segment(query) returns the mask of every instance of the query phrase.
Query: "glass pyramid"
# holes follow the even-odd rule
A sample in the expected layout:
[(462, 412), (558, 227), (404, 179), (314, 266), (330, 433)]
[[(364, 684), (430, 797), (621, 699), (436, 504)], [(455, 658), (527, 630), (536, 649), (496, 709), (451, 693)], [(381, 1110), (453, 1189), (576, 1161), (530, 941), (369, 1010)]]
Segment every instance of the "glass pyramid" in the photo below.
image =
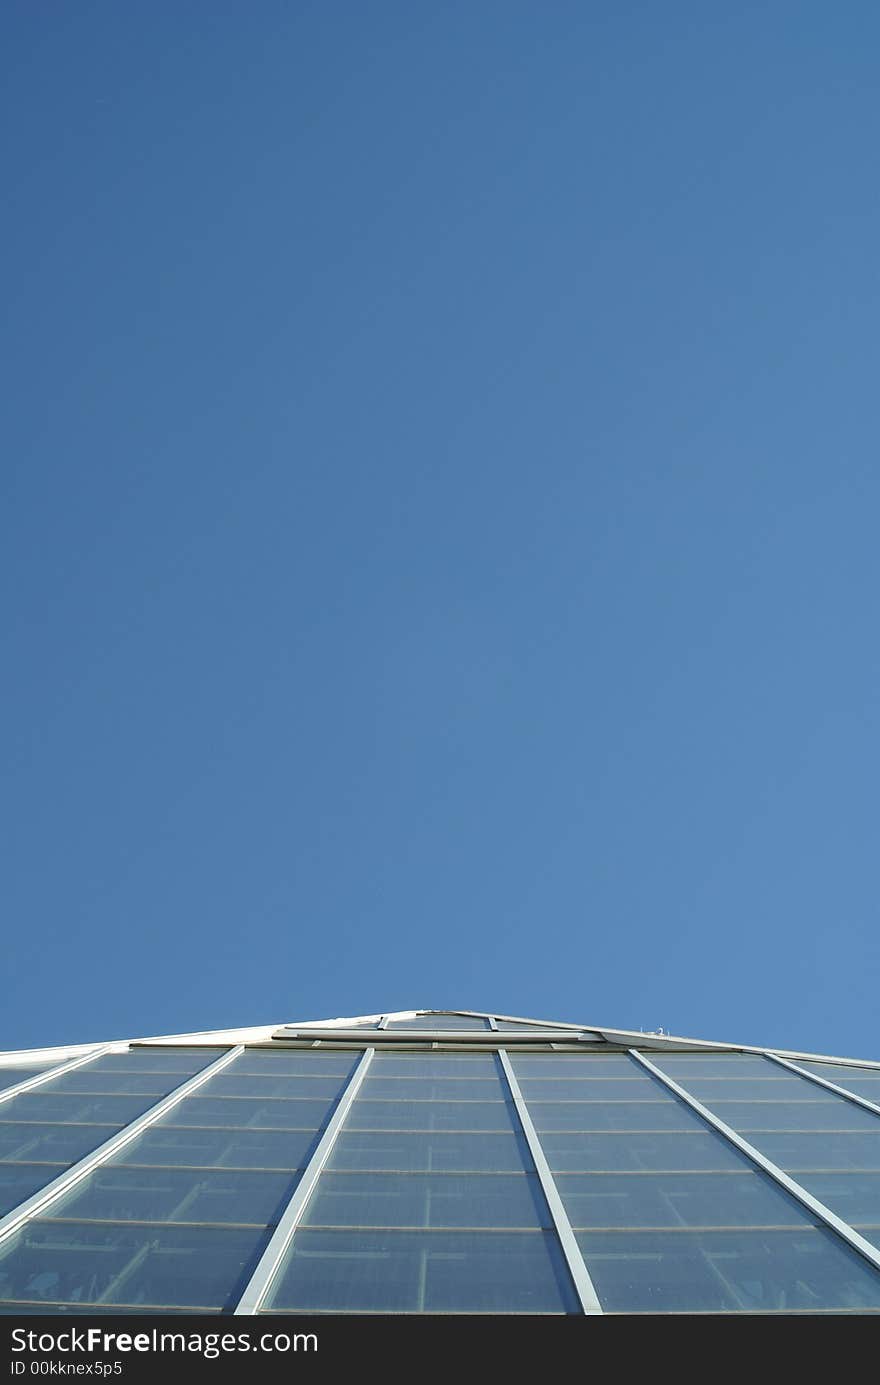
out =
[(0, 1313), (417, 1314), (871, 1313), (880, 1311), (880, 1064), (482, 1013), (420, 1010), (0, 1055)]

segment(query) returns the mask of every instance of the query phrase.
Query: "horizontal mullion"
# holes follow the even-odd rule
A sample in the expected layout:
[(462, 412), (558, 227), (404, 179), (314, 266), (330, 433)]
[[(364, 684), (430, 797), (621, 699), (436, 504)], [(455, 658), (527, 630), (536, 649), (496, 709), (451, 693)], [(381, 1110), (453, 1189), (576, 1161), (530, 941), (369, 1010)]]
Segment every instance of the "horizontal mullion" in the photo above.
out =
[(222, 1230), (253, 1229), (262, 1230), (275, 1225), (276, 1221), (246, 1222), (195, 1220), (142, 1219), (127, 1219), (122, 1220), (117, 1217), (47, 1217), (32, 1218), (28, 1226), (97, 1226), (127, 1228), (149, 1228), (172, 1229), (200, 1227)]
[(291, 1175), (303, 1171), (299, 1167), (293, 1170), (289, 1167), (267, 1166), (252, 1166), (188, 1164), (145, 1164), (133, 1162), (116, 1161), (100, 1166), (102, 1170), (129, 1169), (160, 1174), (179, 1171), (227, 1174), (236, 1173), (267, 1173)]
[(747, 1225), (735, 1224), (699, 1225), (699, 1227), (650, 1223), (622, 1226), (618, 1224), (589, 1224), (572, 1221), (572, 1231), (608, 1234), (650, 1233), (675, 1234), (695, 1233), (699, 1234), (716, 1232), (745, 1234), (754, 1232), (763, 1234), (769, 1231), (775, 1232), (821, 1228), (822, 1223), (806, 1221), (794, 1229), (791, 1224), (757, 1223)]
[(70, 1300), (50, 1300), (10, 1299), (0, 1299), (0, 1306), (40, 1307), (48, 1312), (55, 1308), (74, 1308), (86, 1310), (86, 1313), (121, 1315), (125, 1313), (142, 1314), (145, 1309), (157, 1315), (164, 1313), (177, 1315), (196, 1314), (221, 1314), (222, 1308), (215, 1305), (210, 1306), (198, 1305), (132, 1304), (126, 1303), (94, 1303)]
[(416, 1233), (437, 1234), (447, 1236), (462, 1234), (474, 1235), (484, 1234), (491, 1235), (512, 1233), (544, 1236), (553, 1231), (553, 1224), (549, 1222), (545, 1225), (512, 1226), (426, 1225), (421, 1224), (409, 1225), (381, 1223), (318, 1223), (304, 1222), (297, 1228), (296, 1237), (301, 1237), (304, 1232), (319, 1231), (323, 1233), (382, 1232), (408, 1234)]
[(526, 1178), (535, 1176), (528, 1169), (507, 1170), (483, 1169), (472, 1170), (464, 1169), (395, 1169), (370, 1167), (359, 1169), (349, 1167), (341, 1168), (327, 1166), (322, 1172), (322, 1176), (342, 1177), (372, 1175), (378, 1177), (398, 1176), (403, 1177), (421, 1177), (430, 1176), (457, 1177), (472, 1176), (506, 1178)]

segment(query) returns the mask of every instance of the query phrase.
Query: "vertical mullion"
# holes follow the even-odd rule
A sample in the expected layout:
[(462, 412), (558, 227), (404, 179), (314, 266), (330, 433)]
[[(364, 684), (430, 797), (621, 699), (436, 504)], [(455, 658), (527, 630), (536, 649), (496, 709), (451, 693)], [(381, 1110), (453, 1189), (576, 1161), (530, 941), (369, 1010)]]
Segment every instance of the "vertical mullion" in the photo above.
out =
[(73, 1071), (87, 1064), (96, 1058), (119, 1046), (114, 1042), (97, 1046), (89, 1052), (73, 1059), (65, 1060), (10, 1087), (4, 1088), (0, 1093), (0, 1107), (6, 1102), (18, 1095), (39, 1087), (51, 1080), (68, 1072)]
[(637, 1050), (632, 1049), (628, 1052), (639, 1064), (661, 1081), (664, 1086), (680, 1098), (731, 1144), (841, 1238), (870, 1262), (876, 1269), (880, 1269), (880, 1251), (751, 1144), (649, 1060)]
[(376, 1049), (369, 1046), (364, 1052), (347, 1085), (332, 1116), (283, 1213), (234, 1311), (234, 1315), (254, 1315), (259, 1311), (298, 1226), (315, 1185), (326, 1164), (349, 1109), (362, 1083)]
[(583, 1313), (595, 1316), (603, 1312), (557, 1188), (551, 1171), (506, 1050), (501, 1048), (498, 1053), (508, 1086), (553, 1222)]
[(0, 1241), (6, 1239), (26, 1221), (44, 1212), (57, 1198), (71, 1189), (87, 1175), (130, 1142), (145, 1129), (200, 1087), (211, 1077), (224, 1068), (244, 1051), (244, 1044), (230, 1049), (213, 1062), (177, 1087), (45, 1186), (0, 1219)]

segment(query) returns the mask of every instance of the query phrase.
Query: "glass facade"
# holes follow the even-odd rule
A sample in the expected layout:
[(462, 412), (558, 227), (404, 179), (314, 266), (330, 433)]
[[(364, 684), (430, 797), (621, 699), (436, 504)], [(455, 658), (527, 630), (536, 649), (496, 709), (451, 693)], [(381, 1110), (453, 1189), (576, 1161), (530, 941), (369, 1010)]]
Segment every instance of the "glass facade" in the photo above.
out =
[(562, 1030), (550, 1040), (547, 1024), (438, 1011), (350, 1022), (298, 1040), (256, 1031), (252, 1039), (118, 1045), (60, 1072), (70, 1060), (0, 1063), (0, 1313), (445, 1313), (449, 1314), (714, 1313), (880, 1313), (880, 1099), (880, 1067), (814, 1059), (782, 1063), (769, 1054), (648, 1040)]

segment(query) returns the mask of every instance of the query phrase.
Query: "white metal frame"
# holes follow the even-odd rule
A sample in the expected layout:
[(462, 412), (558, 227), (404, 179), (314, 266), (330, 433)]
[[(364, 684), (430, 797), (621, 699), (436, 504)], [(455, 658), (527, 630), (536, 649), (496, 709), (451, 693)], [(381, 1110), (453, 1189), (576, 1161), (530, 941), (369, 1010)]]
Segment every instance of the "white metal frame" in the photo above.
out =
[(766, 1055), (774, 1062), (787, 1069), (867, 1110), (876, 1115), (880, 1115), (880, 1105), (875, 1103), (843, 1086), (799, 1066), (789, 1060), (772, 1053)]
[(112, 1050), (116, 1045), (104, 1044), (89, 1052), (78, 1057), (60, 1063), (14, 1085), (0, 1090), (0, 1119), (3, 1119), (2, 1108), (3, 1104), (19, 1095), (41, 1087), (47, 1082), (86, 1065), (98, 1057)]
[(665, 1087), (678, 1096), (731, 1144), (848, 1244), (872, 1264), (876, 1269), (880, 1269), (880, 1251), (758, 1150), (676, 1082), (664, 1073), (642, 1054), (633, 1049), (629, 1053), (638, 1063), (662, 1082)]
[(350, 1107), (365, 1077), (375, 1052), (374, 1047), (368, 1047), (354, 1070), (334, 1112), (286, 1207), (284, 1212), (234, 1310), (234, 1315), (253, 1315), (259, 1312), (287, 1251), (318, 1178), (325, 1166)]
[(0, 1219), (0, 1244), (19, 1229), (24, 1222), (43, 1213), (55, 1200), (68, 1192), (96, 1168), (128, 1144), (139, 1134), (222, 1070), (245, 1050), (243, 1046), (235, 1046), (150, 1107), (139, 1116)]
[(601, 1315), (603, 1311), (574, 1234), (551, 1171), (507, 1052), (501, 1047), (499, 1057), (509, 1089), (553, 1222), (583, 1313), (587, 1315)]

